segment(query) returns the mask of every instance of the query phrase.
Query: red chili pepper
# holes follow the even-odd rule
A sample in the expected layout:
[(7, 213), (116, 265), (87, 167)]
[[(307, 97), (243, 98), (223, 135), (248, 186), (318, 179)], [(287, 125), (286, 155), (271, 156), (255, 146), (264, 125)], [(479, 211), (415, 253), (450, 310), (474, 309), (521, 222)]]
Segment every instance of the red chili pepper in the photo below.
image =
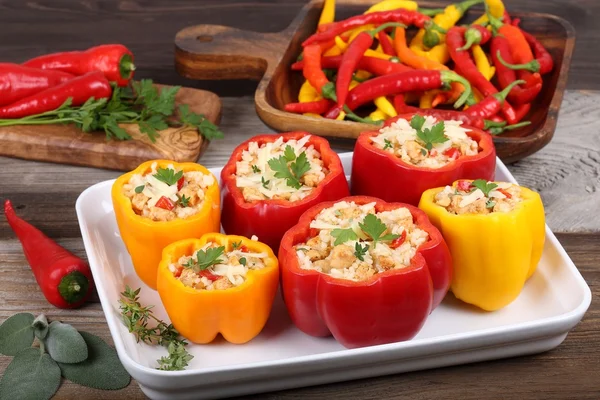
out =
[(545, 47), (531, 34), (521, 29), (523, 35), (531, 47), (535, 55), (535, 59), (532, 63), (536, 62), (538, 66), (537, 70), (541, 75), (546, 74), (550, 72), (553, 68), (553, 61), (552, 57)]
[(131, 51), (124, 46), (119, 44), (107, 44), (90, 48), (84, 51), (59, 52), (45, 55), (34, 58), (23, 63), (23, 65), (34, 68), (64, 71), (76, 75), (84, 75), (90, 72), (97, 71), (101, 71), (109, 81), (116, 82), (118, 86), (126, 86), (132, 78), (134, 73), (135, 67), (133, 63), (133, 55)]
[(458, 190), (465, 191), (469, 191), (469, 190), (471, 186), (471, 182), (469, 181), (464, 180), (460, 180), (457, 182), (457, 186)]
[(198, 274), (199, 276), (204, 277), (211, 281), (215, 281), (219, 279), (220, 277), (220, 276), (212, 274), (210, 271), (206, 270), (201, 270)]
[(4, 211), (8, 222), (22, 244), (24, 254), (31, 267), (37, 282), (48, 302), (58, 308), (76, 308), (82, 305), (92, 292), (94, 287), (92, 275), (87, 263), (66, 250), (53, 241), (36, 228), (16, 215), (10, 200), (5, 200)]
[[(249, 237), (256, 234), (261, 242), (265, 243), (275, 250), (279, 248), (279, 243), (284, 233), (297, 222), (300, 217), (307, 209), (320, 202), (334, 200), (349, 195), (349, 190), (342, 165), (338, 155), (331, 148), (327, 140), (311, 134), (306, 146), (312, 146), (320, 153), (324, 166), (329, 172), (325, 177), (309, 195), (300, 200), (291, 202), (283, 199), (271, 199), (248, 202), (244, 199), (242, 192), (236, 185), (236, 163), (241, 160), (243, 151), (247, 150), (250, 142), (257, 142), (259, 146), (273, 142), (282, 137), (285, 143), (290, 140), (299, 140), (308, 135), (308, 132), (290, 132), (277, 135), (261, 135), (253, 137), (242, 143), (234, 150), (228, 162), (222, 170), (221, 175), (222, 212), (221, 221), (225, 233)], [(264, 223), (270, 220), (277, 223)]]
[(531, 109), (531, 105), (532, 104), (528, 103), (527, 104), (523, 104), (516, 107), (515, 110), (517, 121), (521, 121), (527, 114), (530, 110)]
[(284, 109), (289, 112), (301, 114), (306, 113), (312, 113), (321, 115), (329, 110), (335, 103), (332, 101), (327, 99), (318, 100), (318, 101), (299, 103), (289, 103), (285, 105)]
[(487, 119), (497, 114), (501, 109), (503, 103), (511, 90), (518, 85), (526, 82), (519, 80), (513, 82), (510, 84), (500, 92), (488, 96), (478, 103), (470, 107), (464, 111), (466, 114), (477, 117)]
[[(510, 84), (516, 80), (516, 75), (515, 71), (507, 67), (503, 61), (510, 63), (512, 62), (512, 56), (509, 43), (505, 36), (501, 35), (495, 35), (491, 42), (490, 50), (493, 63), (496, 68), (496, 75), (498, 83), (501, 88), (505, 88)], [(530, 86), (519, 85), (514, 87), (508, 95), (508, 99), (517, 106), (522, 104), (529, 103), (534, 100), (541, 90), (543, 83), (540, 74), (534, 74), (534, 77), (537, 76), (537, 83), (530, 82)], [(517, 117), (514, 121), (518, 121)]]
[(369, 24), (378, 25), (390, 22), (398, 22), (409, 26), (413, 25), (419, 28), (423, 28), (426, 22), (432, 19), (431, 18), (416, 11), (411, 11), (403, 9), (395, 9), (395, 10), (376, 12), (354, 16), (342, 21), (336, 22), (329, 26), (327, 30), (312, 35), (302, 43), (302, 46), (307, 46), (315, 43), (332, 40), (337, 36), (351, 29)]
[(502, 22), (506, 24), (511, 24), (511, 18), (507, 10), (505, 8), (504, 13), (502, 18)]
[(168, 198), (164, 196), (163, 196), (156, 202), (155, 206), (169, 211), (175, 208), (175, 203), (171, 200)]
[[(464, 40), (463, 36), (466, 29), (462, 27), (455, 26), (449, 30), (446, 36), (447, 47), (451, 56), (457, 67), (469, 82), (481, 92), (486, 97), (490, 96), (498, 92), (494, 85), (485, 78), (477, 68), (476, 65), (468, 51), (459, 50), (464, 44)], [(502, 106), (502, 112), (509, 123), (513, 123), (516, 119), (514, 110), (508, 102), (504, 102)]]
[(472, 25), (464, 32), (465, 45), (458, 50), (466, 50), (470, 49), (474, 45), (483, 45), (487, 43), (491, 38), (491, 32), (483, 26), (475, 24), (477, 25)]
[(353, 281), (335, 278), (315, 270), (304, 269), (300, 267), (294, 246), (309, 240), (310, 223), (322, 209), (330, 207), (337, 202), (332, 201), (319, 204), (306, 211), (293, 227), (286, 232), (279, 251), (282, 291), (286, 307), (293, 322), (300, 330), (309, 335), (320, 337), (333, 335), (344, 347), (353, 348), (408, 340), (416, 335), (433, 309), (439, 304), (447, 292), (452, 278), (452, 261), (447, 245), (440, 233), (431, 223), (424, 212), (413, 206), (396, 203), (387, 203), (379, 199), (361, 196), (351, 196), (338, 201), (352, 201), (358, 204), (376, 202), (375, 208), (379, 212), (406, 207), (412, 215), (416, 225), (428, 233), (430, 239), (419, 247), (409, 266), (402, 269), (393, 269), (377, 274), (365, 281)]
[(378, 34), (378, 39), (384, 53), (391, 56), (396, 56), (396, 53), (393, 45), (389, 37), (385, 32), (381, 31)]
[[(378, 135), (378, 131), (360, 133), (355, 145), (352, 165), (351, 186), (353, 194), (377, 197), (389, 202), (402, 202), (417, 206), (423, 192), (428, 189), (448, 185), (459, 179), (480, 179), (493, 180), (495, 174), (496, 160), (496, 152), (491, 136), (482, 130), (473, 128), (466, 134), (477, 142), (480, 150), (476, 155), (470, 156), (464, 155), (458, 159), (439, 168), (430, 168), (412, 165), (405, 162), (395, 155), (376, 147), (371, 141), (372, 137)], [(404, 114), (397, 117), (386, 120), (384, 126), (388, 126), (399, 119), (405, 119), (409, 121), (413, 115)], [(380, 171), (387, 171), (383, 175)]]
[(57, 71), (42, 70), (23, 66), (18, 64), (4, 63), (0, 63), (0, 106), (7, 105), (19, 100), (30, 96), (49, 88), (60, 84), (74, 78), (74, 76), (65, 72)]
[(499, 188), (497, 190), (501, 193), (505, 195), (508, 199), (512, 198), (512, 195), (510, 193), (503, 189)]
[(406, 92), (427, 90), (439, 88), (445, 83), (458, 82), (464, 85), (465, 89), (462, 95), (455, 103), (454, 107), (459, 107), (463, 105), (471, 93), (471, 87), (468, 81), (459, 75), (452, 71), (446, 70), (413, 70), (409, 71), (382, 76), (371, 79), (359, 85), (349, 92), (347, 103), (348, 107), (352, 110), (381, 96), (388, 96)]
[(405, 229), (400, 236), (392, 241), (389, 247), (393, 249), (395, 249), (401, 246), (405, 241), (407, 236), (406, 231)]
[(334, 100), (335, 102), (335, 88), (333, 83), (329, 81), (324, 72), (321, 65), (321, 58), (322, 48), (317, 44), (305, 47), (303, 59), (304, 64), (303, 69), (303, 75), (309, 82), (324, 98)]
[[(413, 68), (401, 63), (368, 56), (363, 56), (359, 62), (358, 69), (365, 70), (376, 75), (385, 75), (393, 73), (402, 72), (413, 70)], [(322, 57), (321, 62), (321, 67), (325, 69), (338, 69), (341, 65), (343, 56), (334, 56)], [(292, 65), (291, 69), (298, 71), (303, 69), (304, 63), (302, 60), (293, 64)]]
[(177, 182), (177, 189), (178, 191), (181, 190), (184, 184), (184, 177), (182, 176)]
[(71, 105), (78, 106), (86, 102), (89, 98), (93, 97), (97, 99), (110, 97), (112, 92), (110, 84), (101, 72), (97, 71), (83, 76), (73, 78), (73, 79), (58, 85), (54, 86), (6, 106), (0, 107), (0, 118), (15, 119), (54, 110), (58, 108), (71, 98)]

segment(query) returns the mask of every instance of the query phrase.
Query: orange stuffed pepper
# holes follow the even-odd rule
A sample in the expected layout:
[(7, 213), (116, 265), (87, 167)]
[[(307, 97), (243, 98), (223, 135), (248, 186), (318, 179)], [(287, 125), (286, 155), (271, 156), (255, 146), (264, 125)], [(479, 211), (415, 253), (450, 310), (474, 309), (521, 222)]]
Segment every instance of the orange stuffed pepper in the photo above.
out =
[(176, 242), (166, 247), (158, 270), (157, 281), (159, 295), (173, 325), (181, 335), (192, 342), (203, 344), (211, 342), (220, 333), (229, 342), (239, 344), (248, 342), (261, 332), (269, 316), (279, 282), (279, 270), (278, 261), (270, 247), (263, 243), (240, 236), (210, 233), (204, 235), (199, 239), (188, 239)]
[(136, 169), (119, 177), (113, 185), (111, 194), (119, 231), (129, 253), (137, 275), (151, 288), (156, 289), (156, 274), (161, 258), (163, 248), (172, 242), (191, 237), (199, 237), (205, 233), (219, 231), (220, 223), (220, 193), (217, 180), (213, 174), (201, 165), (193, 163), (177, 163), (166, 160), (156, 160), (143, 163)]

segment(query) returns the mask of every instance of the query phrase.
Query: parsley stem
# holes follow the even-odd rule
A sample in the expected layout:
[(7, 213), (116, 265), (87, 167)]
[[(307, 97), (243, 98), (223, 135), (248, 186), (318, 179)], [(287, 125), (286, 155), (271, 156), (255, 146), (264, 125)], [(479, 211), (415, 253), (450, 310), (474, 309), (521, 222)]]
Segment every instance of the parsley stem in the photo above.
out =
[(71, 118), (63, 118), (59, 119), (34, 119), (30, 120), (24, 119), (0, 119), (0, 126), (25, 125), (37, 125), (52, 124), (56, 124), (72, 122), (78, 122), (77, 119)]

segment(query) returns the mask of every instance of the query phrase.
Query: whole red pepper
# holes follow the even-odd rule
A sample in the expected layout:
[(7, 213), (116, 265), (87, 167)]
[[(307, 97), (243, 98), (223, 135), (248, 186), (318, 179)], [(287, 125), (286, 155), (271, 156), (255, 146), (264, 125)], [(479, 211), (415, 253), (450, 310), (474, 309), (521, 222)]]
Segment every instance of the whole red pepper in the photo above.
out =
[[(465, 28), (456, 26), (447, 31), (446, 42), (450, 55), (456, 66), (470, 83), (480, 91), (486, 97), (494, 94), (498, 92), (494, 85), (485, 78), (477, 68), (476, 65), (468, 51), (458, 50), (464, 46), (464, 36)], [(515, 122), (515, 115), (514, 110), (508, 102), (504, 102), (502, 108), (502, 112), (509, 123)]]
[[(363, 56), (358, 63), (358, 69), (365, 70), (376, 75), (386, 75), (394, 73), (410, 71), (414, 69), (402, 63), (367, 56)], [(338, 69), (341, 65), (343, 56), (329, 56), (321, 58), (321, 67), (325, 69)], [(292, 65), (291, 69), (298, 71), (303, 69), (304, 61), (300, 61), (293, 64)]]
[(29, 60), (23, 63), (23, 65), (34, 68), (64, 71), (76, 75), (84, 75), (90, 72), (97, 71), (101, 71), (109, 81), (116, 82), (118, 86), (126, 86), (132, 78), (135, 70), (134, 59), (132, 52), (124, 46), (120, 44), (106, 44), (93, 47), (83, 51), (75, 51), (54, 53), (40, 56)]
[(321, 58), (322, 48), (317, 44), (311, 45), (304, 48), (303, 57), (303, 76), (312, 86), (320, 94), (325, 98), (335, 100), (335, 87), (333, 83), (329, 81), (325, 74), (321, 65)]
[(305, 333), (312, 336), (323, 337), (331, 335), (345, 347), (352, 348), (409, 340), (418, 333), (430, 313), (441, 301), (447, 293), (452, 276), (452, 265), (450, 253), (444, 239), (422, 211), (410, 205), (399, 203), (387, 203), (379, 199), (365, 196), (351, 196), (339, 200), (364, 204), (376, 202), (376, 212), (392, 210), (405, 207), (411, 212), (415, 224), (429, 234), (429, 240), (419, 247), (409, 266), (402, 269), (392, 269), (375, 275), (365, 281), (354, 281), (336, 278), (314, 270), (302, 269), (299, 265), (294, 245), (308, 241), (315, 234), (311, 232), (310, 223), (322, 209), (333, 206), (337, 201), (324, 202), (309, 209), (302, 215), (297, 224), (287, 231), (282, 240), (278, 256), (280, 264), (282, 292), (289, 315), (296, 326)]
[(92, 275), (87, 263), (66, 250), (46, 236), (39, 230), (16, 215), (10, 200), (5, 200), (4, 207), (4, 212), (10, 226), (17, 236), (22, 245), (25, 256), (29, 263), (36, 280), (48, 302), (58, 308), (76, 308), (82, 305), (92, 292), (94, 287)]
[[(378, 135), (380, 131), (362, 132), (355, 143), (351, 177), (352, 194), (377, 197), (389, 202), (402, 202), (417, 206), (423, 192), (428, 189), (448, 185), (459, 179), (480, 179), (493, 180), (495, 175), (496, 159), (495, 149), (491, 136), (482, 130), (469, 126), (470, 130), (467, 135), (477, 142), (480, 150), (478, 154), (473, 156), (463, 156), (439, 168), (430, 168), (412, 165), (405, 162), (395, 155), (374, 146), (370, 138)], [(402, 115), (385, 121), (384, 126), (388, 126), (399, 119), (407, 119), (409, 122), (413, 115)]]
[(398, 22), (409, 26), (413, 25), (419, 28), (423, 28), (426, 22), (432, 19), (430, 17), (415, 11), (411, 11), (403, 9), (395, 9), (395, 10), (375, 12), (367, 14), (358, 15), (329, 25), (325, 31), (314, 34), (303, 42), (301, 46), (307, 46), (311, 44), (332, 40), (337, 36), (351, 29), (369, 24), (378, 25), (390, 22)]
[(487, 43), (491, 38), (491, 32), (487, 29), (481, 25), (475, 24), (466, 29), (465, 34), (464, 32), (465, 45), (458, 50), (466, 50), (470, 49), (474, 45), (483, 45)]
[(70, 80), (37, 93), (0, 108), (0, 118), (7, 119), (16, 119), (57, 109), (62, 105), (70, 98), (72, 106), (79, 106), (86, 102), (89, 98), (93, 97), (97, 99), (110, 97), (112, 93), (112, 89), (109, 82), (99, 70)]
[(331, 149), (327, 140), (311, 134), (306, 146), (312, 145), (320, 154), (325, 167), (329, 171), (324, 180), (319, 183), (308, 196), (298, 201), (292, 202), (286, 200), (274, 199), (246, 202), (241, 190), (236, 186), (236, 163), (241, 160), (243, 151), (247, 150), (250, 142), (257, 142), (259, 146), (276, 141), (279, 137), (283, 137), (284, 141), (293, 140), (298, 140), (310, 134), (306, 132), (291, 132), (278, 135), (260, 135), (249, 139), (238, 146), (233, 152), (228, 162), (221, 171), (222, 206), (221, 221), (225, 233), (249, 237), (256, 234), (260, 241), (269, 245), (272, 249), (276, 250), (284, 233), (297, 222), (301, 214), (309, 208), (318, 203), (337, 199), (349, 195), (349, 190), (342, 165), (338, 155)]
[(284, 109), (289, 112), (301, 114), (306, 113), (322, 114), (326, 112), (335, 104), (333, 101), (326, 99), (319, 100), (310, 102), (298, 103), (289, 103), (285, 105)]
[(42, 70), (23, 66), (18, 64), (6, 63), (0, 63), (0, 106), (9, 104), (49, 88), (65, 82), (73, 78), (73, 75), (59, 71)]

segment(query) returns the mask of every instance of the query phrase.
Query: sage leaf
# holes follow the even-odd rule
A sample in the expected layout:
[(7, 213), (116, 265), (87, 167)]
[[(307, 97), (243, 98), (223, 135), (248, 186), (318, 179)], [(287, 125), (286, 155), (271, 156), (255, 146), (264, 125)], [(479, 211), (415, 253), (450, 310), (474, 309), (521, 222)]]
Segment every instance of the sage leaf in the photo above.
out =
[(35, 335), (39, 340), (43, 340), (47, 335), (48, 331), (48, 322), (46, 317), (44, 314), (40, 314), (33, 322), (32, 326), (33, 326)]
[(88, 348), (83, 338), (76, 329), (69, 325), (56, 321), (50, 322), (48, 334), (44, 342), (52, 359), (58, 362), (65, 363), (78, 363), (85, 360), (88, 356)]
[(77, 384), (94, 388), (106, 390), (114, 390), (124, 388), (129, 384), (131, 379), (129, 375), (122, 365), (115, 350), (107, 344), (99, 337), (87, 332), (81, 331), (80, 333), (88, 347), (88, 357), (85, 361), (75, 364), (69, 364), (59, 363), (62, 374), (65, 378)]
[(34, 340), (34, 328), (31, 326), (34, 320), (34, 316), (29, 313), (19, 313), (7, 318), (1, 326), (0, 324), (0, 353), (9, 356), (14, 356), (22, 350), (30, 348)]
[(61, 382), (61, 373), (60, 369), (54, 360), (46, 353), (42, 354), (38, 348), (28, 348), (18, 353), (7, 367), (0, 383), (0, 398), (14, 400), (46, 400), (51, 398), (56, 392)]

